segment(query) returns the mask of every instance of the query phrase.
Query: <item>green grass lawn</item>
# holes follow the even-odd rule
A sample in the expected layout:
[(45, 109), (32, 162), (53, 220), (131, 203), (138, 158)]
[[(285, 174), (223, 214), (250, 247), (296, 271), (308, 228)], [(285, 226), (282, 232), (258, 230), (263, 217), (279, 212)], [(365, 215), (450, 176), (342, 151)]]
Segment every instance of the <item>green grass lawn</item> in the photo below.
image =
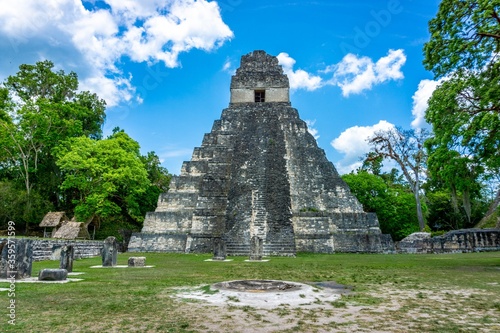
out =
[[(84, 281), (60, 284), (16, 283), (16, 326), (8, 324), (9, 298), (6, 291), (0, 292), (0, 332), (224, 332), (253, 331), (244, 327), (255, 327), (255, 331), (274, 332), (456, 332), (500, 332), (500, 252), (439, 255), (298, 254), (296, 258), (273, 257), (267, 262), (245, 262), (246, 257), (231, 257), (232, 262), (206, 262), (212, 255), (137, 253), (119, 254), (118, 265), (126, 265), (129, 256), (147, 256), (146, 264), (156, 266), (152, 268), (89, 268), (102, 262), (100, 257), (74, 261), (74, 271), (86, 273), (77, 277)], [(324, 305), (320, 311), (309, 311), (285, 307), (265, 312), (258, 309), (228, 307), (221, 309), (212, 305), (170, 297), (176, 292), (173, 288), (178, 286), (198, 288), (217, 282), (237, 279), (274, 279), (301, 282), (335, 281), (352, 287), (354, 293), (343, 296), (341, 300)], [(37, 276), (40, 269), (59, 267), (56, 261), (34, 262), (32, 276)], [(279, 318), (285, 324), (271, 329), (273, 322), (272, 318)], [(0, 288), (7, 288), (9, 283), (0, 283)], [(247, 323), (242, 326), (238, 322)]]

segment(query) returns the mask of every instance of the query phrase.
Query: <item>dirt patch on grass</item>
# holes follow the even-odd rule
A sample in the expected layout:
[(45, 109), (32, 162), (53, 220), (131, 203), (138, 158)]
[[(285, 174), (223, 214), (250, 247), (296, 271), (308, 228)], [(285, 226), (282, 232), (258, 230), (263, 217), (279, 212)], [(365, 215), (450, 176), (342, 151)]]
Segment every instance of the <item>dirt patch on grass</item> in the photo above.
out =
[(312, 309), (320, 307), (323, 303), (334, 302), (341, 298), (341, 294), (336, 289), (328, 288), (321, 288), (305, 284), (293, 282), (287, 282), (296, 287), (288, 290), (267, 291), (265, 290), (255, 290), (247, 291), (217, 287), (218, 284), (210, 286), (202, 286), (186, 289), (187, 288), (175, 289), (175, 297), (188, 301), (199, 300), (217, 306), (228, 306), (267, 309), (273, 309), (280, 306), (297, 307), (307, 309)]
[[(478, 290), (423, 290), (401, 289), (391, 285), (376, 285), (372, 290), (365, 292), (342, 293), (334, 289), (320, 288), (316, 285), (299, 294), (290, 294), (288, 299), (281, 299), (281, 303), (271, 305), (259, 298), (230, 295), (224, 292), (216, 292), (210, 295), (205, 293), (200, 287), (173, 291), (172, 295), (176, 299), (183, 318), (192, 318), (188, 329), (203, 332), (239, 332), (243, 333), (266, 332), (451, 332), (500, 332), (500, 304), (495, 296)], [(275, 296), (270, 295), (269, 300)]]

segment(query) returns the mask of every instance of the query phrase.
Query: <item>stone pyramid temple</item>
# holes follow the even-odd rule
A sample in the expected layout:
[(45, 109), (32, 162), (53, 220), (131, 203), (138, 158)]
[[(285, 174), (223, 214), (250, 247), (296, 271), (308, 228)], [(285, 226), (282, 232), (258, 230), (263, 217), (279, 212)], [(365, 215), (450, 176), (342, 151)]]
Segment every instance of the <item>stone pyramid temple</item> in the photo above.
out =
[(263, 51), (255, 51), (241, 57), (241, 65), (232, 78), (230, 89), (231, 94), (229, 107), (224, 109), (219, 120), (215, 120), (211, 132), (205, 135), (201, 147), (194, 148), (191, 160), (184, 163), (180, 175), (173, 177), (168, 192), (160, 195), (156, 211), (146, 215), (142, 232), (132, 234), (128, 248), (130, 252), (181, 252), (210, 253), (222, 246), (226, 255), (249, 255), (256, 243), (263, 255), (294, 255), (298, 252), (332, 253), (337, 252), (386, 252), (393, 246), (390, 236), (381, 234), (376, 214), (364, 212), (362, 206), (342, 179), (308, 130), (305, 122), (299, 118), (298, 111), (291, 106), (289, 95), (289, 82), (276, 58)]

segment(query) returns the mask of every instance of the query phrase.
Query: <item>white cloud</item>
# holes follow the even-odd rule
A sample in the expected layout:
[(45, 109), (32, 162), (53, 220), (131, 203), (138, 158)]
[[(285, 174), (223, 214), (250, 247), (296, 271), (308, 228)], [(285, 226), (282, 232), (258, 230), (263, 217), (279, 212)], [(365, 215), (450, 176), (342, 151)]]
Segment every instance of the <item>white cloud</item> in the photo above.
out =
[(231, 63), (228, 59), (224, 64), (223, 67), (223, 71), (229, 71), (231, 67)]
[(333, 78), (327, 83), (338, 86), (341, 88), (343, 96), (347, 97), (351, 94), (358, 94), (366, 90), (370, 90), (375, 84), (379, 84), (391, 80), (398, 80), (404, 77), (401, 68), (406, 63), (406, 57), (402, 49), (396, 50), (389, 50), (388, 55), (375, 62), (369, 57), (359, 57), (353, 54), (347, 54), (340, 63), (329, 66), (325, 69), (325, 73), (333, 72)]
[(299, 69), (294, 71), (293, 66), (297, 62), (286, 53), (282, 52), (277, 56), (279, 63), (283, 68), (284, 73), (288, 76), (290, 84), (290, 89), (305, 89), (311, 91), (318, 89), (322, 86), (322, 81), (321, 77), (311, 74), (303, 70)]
[(312, 127), (315, 125), (316, 121), (317, 120), (305, 120), (306, 123), (308, 128), (308, 131), (317, 141), (320, 137), (319, 133), (317, 129)]
[(127, 78), (123, 77), (110, 78), (101, 73), (95, 73), (95, 74), (80, 81), (80, 89), (84, 91), (87, 90), (93, 92), (97, 92), (98, 96), (106, 101), (107, 105), (115, 106), (123, 102), (128, 102), (134, 99), (138, 102), (142, 102), (139, 96), (134, 95), (136, 90), (130, 82), (132, 77)]
[(420, 82), (417, 90), (412, 97), (413, 101), (413, 105), (412, 112), (414, 119), (410, 125), (414, 128), (421, 128), (430, 126), (425, 122), (425, 113), (428, 107), (428, 101), (437, 87), (442, 81), (441, 79), (437, 81), (425, 79)]
[(279, 63), (283, 68), (284, 72), (289, 78), (291, 89), (305, 89), (309, 91), (313, 91), (326, 85), (334, 85), (341, 88), (343, 96), (347, 97), (352, 94), (358, 94), (366, 90), (370, 90), (374, 85), (383, 83), (392, 80), (398, 80), (404, 78), (401, 68), (406, 63), (406, 57), (402, 49), (394, 50), (390, 49), (387, 56), (381, 58), (375, 62), (369, 57), (359, 57), (353, 54), (347, 54), (339, 63), (328, 66), (323, 70), (319, 72), (324, 75), (332, 73), (332, 77), (328, 79), (319, 75), (315, 75), (307, 72), (301, 69), (294, 70), (293, 68), (296, 62), (288, 53), (282, 52), (277, 56)]
[(231, 75), (235, 75), (236, 71), (236, 70), (233, 66), (233, 64), (231, 60), (227, 58), (223, 65), (222, 70), (223, 71), (229, 73)]
[(345, 156), (337, 163), (336, 167), (340, 174), (344, 174), (359, 168), (362, 164), (361, 158), (371, 150), (367, 140), (374, 135), (375, 132), (382, 130), (387, 130), (395, 127), (394, 125), (384, 120), (382, 120), (372, 126), (357, 126), (351, 127), (342, 132), (340, 136), (331, 141), (332, 147)]
[[(0, 0), (0, 34), (9, 39), (12, 53), (22, 54), (33, 53), (32, 43), (44, 43), (52, 47), (39, 50), (39, 57), (53, 60), (58, 65), (71, 63), (73, 67), (78, 69), (82, 86), (97, 92), (107, 100), (108, 106), (112, 106), (124, 101), (131, 101), (136, 90), (130, 83), (130, 74), (121, 72), (120, 61), (124, 56), (135, 62), (146, 62), (150, 65), (159, 62), (170, 68), (179, 66), (178, 57), (180, 53), (195, 49), (209, 51), (218, 47), (227, 40), (233, 37), (233, 33), (222, 20), (217, 3), (204, 0), (153, 0), (149, 1), (131, 0), (105, 0), (106, 8), (94, 6), (89, 11), (81, 1), (69, 0), (17, 0), (13, 6), (8, 0)], [(95, 4), (95, 1), (87, 1), (86, 5)], [(35, 62), (40, 59), (30, 59)]]

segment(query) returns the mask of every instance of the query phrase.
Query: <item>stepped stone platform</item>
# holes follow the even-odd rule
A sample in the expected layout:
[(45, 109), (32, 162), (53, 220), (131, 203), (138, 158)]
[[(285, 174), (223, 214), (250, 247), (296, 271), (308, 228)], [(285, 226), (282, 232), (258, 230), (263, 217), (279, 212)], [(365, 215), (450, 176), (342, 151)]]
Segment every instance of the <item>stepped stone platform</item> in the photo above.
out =
[(220, 119), (215, 120), (210, 133), (205, 134), (201, 147), (194, 148), (191, 160), (184, 162), (179, 176), (173, 177), (169, 191), (160, 195), (156, 211), (147, 213), (141, 233), (133, 233), (127, 249), (131, 252), (188, 252), (207, 253), (213, 251), (215, 242), (224, 242), (227, 255), (250, 255), (252, 238), (257, 237), (262, 242), (262, 255), (295, 255), (297, 251), (325, 253), (344, 252), (384, 252), (393, 250), (392, 238), (381, 233), (376, 215), (364, 212), (362, 206), (342, 179), (308, 130), (307, 126), (289, 100), (289, 82), (276, 58), (262, 51), (255, 51), (242, 57), (240, 67), (231, 80), (231, 101), (229, 107), (223, 110)]

